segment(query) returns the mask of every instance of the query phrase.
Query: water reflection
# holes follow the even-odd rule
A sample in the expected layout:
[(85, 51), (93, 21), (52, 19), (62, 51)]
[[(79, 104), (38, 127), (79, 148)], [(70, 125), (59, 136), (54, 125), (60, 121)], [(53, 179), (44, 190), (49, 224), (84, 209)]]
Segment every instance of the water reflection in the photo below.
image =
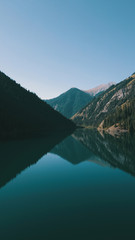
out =
[(26, 168), (33, 164), (34, 164), (43, 156), (48, 152), (50, 152), (52, 148), (65, 138), (68, 134), (69, 133), (63, 133), (57, 134), (53, 133), (49, 137), (45, 138), (22, 140), (18, 141), (6, 142), (1, 142), (0, 145), (0, 187), (4, 186), (4, 185), (12, 179), (16, 177), (17, 173), (18, 174)]
[[(112, 167), (121, 169), (135, 175), (134, 152), (134, 137), (127, 135), (116, 138), (106, 134), (101, 134), (96, 131), (84, 129), (78, 129), (73, 135), (68, 137), (61, 141), (64, 136), (51, 136), (46, 139), (37, 139), (0, 144), (0, 187), (9, 182), (5, 187), (0, 190), (0, 239), (5, 239), (22, 240), (27, 239), (31, 240), (44, 239), (50, 240), (59, 239), (67, 240), (71, 239), (102, 239), (106, 240), (121, 239), (135, 239), (134, 227), (135, 223), (134, 218), (135, 212), (135, 208), (134, 204), (135, 200), (135, 178), (119, 170), (113, 171)], [(50, 150), (53, 154), (49, 153), (37, 163), (42, 156)], [(30, 168), (26, 168), (35, 162), (36, 164)], [(27, 169), (15, 178), (23, 169)], [(100, 167), (98, 164), (109, 167)], [(90, 163), (89, 161), (95, 162), (99, 164)], [(10, 181), (13, 177), (15, 181)]]
[(83, 161), (85, 161), (93, 157), (93, 153), (78, 140), (76, 139), (71, 135), (65, 139), (59, 144), (54, 147), (50, 152), (58, 155), (64, 159), (72, 163), (73, 164), (77, 164)]
[(104, 132), (101, 133), (95, 130), (83, 129), (79, 129), (73, 134), (74, 138), (78, 140), (97, 157), (101, 159), (112, 167), (122, 169), (122, 170), (131, 174), (135, 176), (135, 135), (125, 134), (115, 137), (111, 135)]
[(98, 131), (86, 129), (79, 129), (65, 139), (66, 135), (59, 134), (59, 135), (56, 134), (44, 139), (34, 139), (19, 141), (0, 143), (0, 187), (4, 186), (8, 182), (12, 179), (18, 174), (26, 168), (31, 165), (36, 163), (40, 158), (48, 152), (59, 155), (59, 156), (73, 164), (77, 164), (84, 161), (90, 161), (94, 162), (103, 166), (107, 166), (121, 169), (135, 176), (135, 150), (134, 145), (135, 141), (135, 137), (128, 134), (125, 134), (117, 138), (105, 133), (99, 133)]
[[(91, 134), (91, 132), (86, 130), (81, 129), (74, 131), (73, 135), (70, 136), (65, 139), (59, 144), (54, 147), (51, 151), (51, 153), (53, 153), (59, 155), (59, 156), (73, 164), (78, 164), (84, 161), (91, 161), (99, 164), (103, 166), (108, 166), (109, 164), (99, 157), (93, 152), (91, 148), (87, 147), (87, 144), (84, 144), (86, 135), (89, 134), (87, 135)], [(84, 132), (85, 130), (85, 135), (83, 134)]]

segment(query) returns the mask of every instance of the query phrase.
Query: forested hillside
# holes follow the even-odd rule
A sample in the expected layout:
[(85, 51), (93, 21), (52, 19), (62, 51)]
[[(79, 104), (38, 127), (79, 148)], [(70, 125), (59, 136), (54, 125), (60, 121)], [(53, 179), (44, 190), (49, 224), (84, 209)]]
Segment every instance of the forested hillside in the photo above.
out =
[(79, 112), (72, 117), (74, 118), (72, 118), (77, 125), (89, 126), (96, 127), (104, 128), (108, 128), (113, 125), (117, 124), (117, 127), (119, 124), (119, 127), (124, 129), (131, 130), (135, 129), (135, 112), (134, 108), (135, 100), (135, 74), (132, 74), (130, 77), (122, 81), (116, 85), (112, 86), (96, 98), (95, 98), (85, 107)]
[(23, 88), (21, 86), (1, 72), (0, 73), (0, 139), (7, 138), (14, 138), (30, 136), (38, 135), (39, 133), (44, 135), (51, 131), (62, 130), (71, 129), (69, 128), (74, 128), (75, 125), (52, 108), (42, 100), (35, 94), (30, 92)]
[(123, 129), (129, 130), (130, 132), (135, 131), (135, 99), (134, 99), (130, 101), (128, 100), (119, 107), (117, 107), (115, 112), (111, 114), (106, 118), (105, 119), (103, 124), (103, 128), (107, 128), (113, 125), (117, 126), (115, 127), (119, 126)]

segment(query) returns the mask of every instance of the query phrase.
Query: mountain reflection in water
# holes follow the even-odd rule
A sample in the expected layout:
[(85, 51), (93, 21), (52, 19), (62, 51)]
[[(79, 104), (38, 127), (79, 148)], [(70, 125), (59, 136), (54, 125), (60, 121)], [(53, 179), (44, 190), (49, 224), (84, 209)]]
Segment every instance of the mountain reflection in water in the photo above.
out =
[(14, 141), (4, 142), (0, 142), (0, 187), (4, 186), (7, 183), (12, 179), (14, 178), (26, 168), (34, 164), (36, 164), (39, 159), (40, 159), (51, 150), (54, 146), (60, 142), (71, 133), (61, 133), (61, 131), (58, 135), (58, 133), (50, 134), (51, 135), (45, 138), (36, 138), (24, 140)]
[(100, 134), (98, 131), (86, 129), (79, 129), (65, 139), (66, 135), (59, 134), (59, 135), (54, 134), (47, 138), (25, 140), (9, 142), (0, 143), (0, 187), (4, 186), (8, 182), (12, 179), (16, 177), (19, 173), (29, 166), (36, 163), (39, 159), (48, 152), (58, 155), (64, 159), (74, 164), (80, 163), (84, 161), (91, 161), (101, 165), (116, 168), (118, 168), (135, 176), (135, 150), (134, 145), (135, 141), (135, 137), (128, 134), (123, 135), (118, 137), (114, 137), (108, 134), (104, 133)]
[(80, 129), (82, 130), (77, 130), (73, 135), (76, 139), (80, 141), (86, 148), (98, 157), (105, 163), (115, 168), (118, 168), (135, 176), (135, 135), (125, 134), (120, 135), (116, 137), (113, 136), (104, 132), (100, 133), (98, 131), (94, 130), (84, 129)]
[(90, 239), (94, 240), (135, 239), (134, 227), (135, 223), (134, 219), (135, 213), (135, 178), (129, 174), (135, 175), (135, 163), (134, 158), (135, 154), (134, 145), (134, 137), (127, 134), (116, 138), (104, 133), (101, 134), (97, 131), (85, 129), (78, 129), (71, 135), (67, 137), (67, 135), (55, 134), (47, 138), (0, 143), (0, 239), (5, 240), (23, 240), (27, 239), (32, 240), (43, 239), (52, 240), (56, 239), (73, 240), (85, 240)]

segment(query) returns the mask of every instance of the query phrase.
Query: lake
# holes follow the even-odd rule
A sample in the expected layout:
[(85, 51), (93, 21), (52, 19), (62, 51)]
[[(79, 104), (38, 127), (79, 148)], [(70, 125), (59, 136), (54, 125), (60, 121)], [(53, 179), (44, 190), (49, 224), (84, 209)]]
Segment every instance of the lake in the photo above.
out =
[(32, 139), (0, 143), (0, 239), (5, 240), (33, 240), (72, 239), (76, 240), (81, 239), (104, 240), (119, 239), (135, 239), (135, 141), (135, 137), (127, 134), (115, 137), (104, 133), (100, 133), (94, 130), (80, 129), (69, 136), (51, 136), (45, 139)]

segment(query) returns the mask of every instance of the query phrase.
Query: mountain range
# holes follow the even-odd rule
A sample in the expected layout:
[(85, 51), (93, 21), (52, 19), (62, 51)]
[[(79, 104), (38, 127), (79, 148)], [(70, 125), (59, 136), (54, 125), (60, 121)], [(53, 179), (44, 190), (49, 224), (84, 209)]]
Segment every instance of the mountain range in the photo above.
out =
[(42, 100), (35, 94), (30, 92), (23, 88), (18, 84), (7, 76), (4, 73), (0, 72), (0, 139), (5, 139), (23, 137), (32, 136), (40, 134), (45, 135), (49, 133), (58, 130), (67, 131), (67, 129), (75, 129), (75, 124), (71, 121), (67, 119)]
[[(55, 98), (46, 101), (42, 100), (35, 94), (25, 89), (0, 71), (0, 139), (19, 138), (31, 136), (46, 135), (51, 132), (58, 131), (66, 131), (75, 129), (76, 125), (86, 127), (92, 127), (111, 132), (125, 130), (131, 132), (135, 130), (135, 72), (129, 77), (117, 84), (109, 83), (110, 84), (101, 85), (93, 89), (87, 91), (83, 91), (77, 88), (71, 88), (66, 92)], [(72, 118), (70, 120), (66, 118)]]
[(114, 83), (107, 83), (109, 84), (104, 84), (100, 85), (95, 88), (90, 89), (86, 91), (81, 90), (77, 88), (72, 88), (55, 98), (47, 100), (46, 101), (49, 105), (66, 117), (69, 118), (70, 118), (84, 107), (90, 102), (92, 101), (93, 97), (98, 95), (112, 85)]
[(78, 125), (84, 126), (87, 127), (94, 127), (107, 130), (113, 130), (117, 128), (118, 130), (123, 129), (130, 131), (135, 130), (135, 110), (134, 112), (135, 106), (135, 74), (134, 72), (131, 76), (117, 84), (112, 86), (95, 98), (81, 110), (72, 117), (72, 120)]

